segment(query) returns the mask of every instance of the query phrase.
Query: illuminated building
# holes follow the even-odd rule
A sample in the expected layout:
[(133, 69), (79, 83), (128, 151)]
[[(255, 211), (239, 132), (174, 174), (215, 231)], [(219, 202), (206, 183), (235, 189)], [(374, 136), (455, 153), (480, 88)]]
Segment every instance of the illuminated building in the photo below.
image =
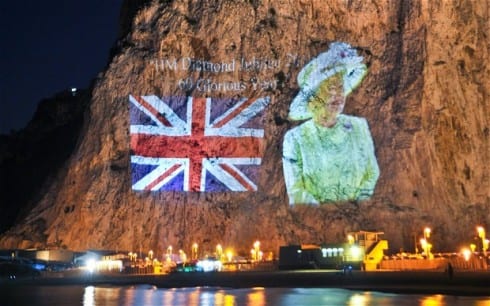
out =
[(380, 232), (372, 232), (361, 231), (348, 234), (348, 242), (344, 243), (318, 245), (312, 244), (294, 245), (284, 246), (280, 247), (279, 260), (279, 269), (306, 269), (310, 268), (335, 269), (341, 268), (349, 266), (356, 269), (374, 270), (379, 268), (379, 264), (383, 258), (384, 252), (388, 247), (388, 242), (385, 240), (380, 240), (378, 236), (384, 233)]

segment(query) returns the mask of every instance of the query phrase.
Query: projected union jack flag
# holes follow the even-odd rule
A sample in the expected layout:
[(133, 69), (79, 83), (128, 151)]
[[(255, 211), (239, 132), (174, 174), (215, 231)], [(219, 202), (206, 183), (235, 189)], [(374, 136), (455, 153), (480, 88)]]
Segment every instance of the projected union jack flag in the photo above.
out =
[(136, 96), (130, 95), (130, 121), (132, 190), (209, 192), (213, 191), (257, 191), (256, 183), (258, 171), (264, 151), (262, 121), (263, 112), (270, 101), (268, 97), (253, 99), (226, 99), (179, 97)]

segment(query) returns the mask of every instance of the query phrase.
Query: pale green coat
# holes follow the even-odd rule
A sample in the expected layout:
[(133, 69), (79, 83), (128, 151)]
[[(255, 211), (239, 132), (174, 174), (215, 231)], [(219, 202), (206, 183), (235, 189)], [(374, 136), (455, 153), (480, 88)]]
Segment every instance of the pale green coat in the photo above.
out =
[(340, 114), (335, 127), (327, 128), (316, 125), (313, 121), (309, 120), (287, 132), (284, 138), (283, 147), (283, 165), (285, 181), (290, 204), (305, 203), (315, 204), (340, 201), (363, 200), (368, 198), (373, 194), (379, 174), (379, 170), (375, 154), (373, 142), (367, 122), (364, 118), (361, 118)]

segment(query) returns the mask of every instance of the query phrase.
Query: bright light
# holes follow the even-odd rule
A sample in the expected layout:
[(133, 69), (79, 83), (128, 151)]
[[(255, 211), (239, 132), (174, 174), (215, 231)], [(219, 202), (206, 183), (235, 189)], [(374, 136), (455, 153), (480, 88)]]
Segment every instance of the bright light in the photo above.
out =
[(217, 244), (216, 249), (216, 256), (218, 259), (222, 259), (221, 258), (223, 254), (223, 249), (221, 245), (222, 244)]
[(83, 305), (86, 306), (92, 306), (96, 305), (95, 300), (95, 288), (92, 286), (87, 286), (85, 289), (83, 297)]
[(136, 252), (131, 252), (129, 253), (130, 259), (130, 261), (136, 261), (137, 257), (138, 256)]
[(482, 226), (478, 226), (477, 229), (478, 235), (479, 237), (484, 239), (485, 235), (485, 231), (483, 227)]
[(423, 249), (425, 254), (427, 257), (427, 259), (432, 259), (433, 257), (432, 253), (431, 252), (432, 244), (430, 244), (425, 238), (421, 238), (423, 239), (420, 239), (420, 243)]
[(465, 248), (464, 247), (461, 251), (461, 252), (463, 256), (466, 261), (469, 261), (471, 255), (471, 251), (469, 249)]
[(358, 293), (351, 296), (349, 300), (347, 305), (352, 306), (361, 306), (370, 305), (372, 301), (371, 302), (371, 297), (370, 293), (366, 292), (362, 294), (360, 294)]
[(191, 250), (192, 248), (191, 256), (193, 260), (196, 260), (198, 257), (198, 245), (197, 243), (193, 243), (192, 246)]
[(260, 249), (260, 242), (257, 240), (256, 240), (253, 245), (253, 249), (251, 251), (253, 261), (254, 260), (259, 260), (259, 256), (261, 252)]
[(123, 262), (120, 260), (101, 260), (103, 261), (99, 261), (95, 262), (95, 270), (99, 271), (116, 271), (121, 272), (123, 269)]
[(233, 252), (230, 250), (229, 249), (226, 253), (226, 257), (228, 262), (231, 262), (233, 258)]
[(93, 259), (89, 259), (86, 264), (86, 267), (89, 272), (92, 273), (94, 272), (96, 265), (96, 261)]
[(350, 249), (351, 255), (355, 261), (361, 259), (362, 253), (361, 248), (357, 246), (353, 246)]
[(431, 229), (429, 227), (425, 227), (424, 230), (424, 237), (425, 239), (429, 238), (431, 233)]
[(445, 299), (443, 295), (435, 294), (437, 295), (433, 295), (425, 297), (422, 299), (420, 305), (423, 306), (430, 306), (445, 305)]
[(46, 266), (44, 264), (36, 263), (32, 265), (33, 268), (37, 270), (44, 270)]
[(186, 263), (187, 261), (187, 256), (183, 250), (179, 250), (179, 258), (181, 262)]
[(204, 272), (219, 271), (221, 271), (222, 267), (222, 263), (218, 260), (214, 260), (207, 259), (203, 260), (199, 260), (196, 264), (196, 266), (201, 268)]
[(477, 229), (478, 235), (480, 239), (481, 237), (482, 243), (482, 250), (485, 254), (488, 248), (489, 244), (489, 242), (487, 238), (486, 240), (486, 235), (485, 230), (482, 226), (478, 226)]
[(349, 244), (353, 244), (354, 242), (354, 237), (353, 236), (349, 234), (347, 237), (348, 242)]

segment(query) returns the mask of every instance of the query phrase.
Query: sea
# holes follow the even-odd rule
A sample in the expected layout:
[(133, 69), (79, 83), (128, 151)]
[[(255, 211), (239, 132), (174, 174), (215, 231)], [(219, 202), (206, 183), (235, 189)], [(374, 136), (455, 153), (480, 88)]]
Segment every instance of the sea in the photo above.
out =
[(435, 294), (405, 294), (385, 293), (373, 291), (361, 291), (331, 288), (265, 288), (261, 287), (236, 289), (232, 288), (210, 287), (175, 288), (174, 289), (160, 288), (148, 285), (120, 286), (92, 286), (70, 285), (38, 286), (11, 286), (0, 288), (0, 306), (70, 306), (74, 305), (93, 306), (150, 306), (154, 305), (185, 306), (211, 306), (215, 305), (226, 306), (255, 306), (278, 305), (290, 306), (313, 305), (345, 305), (356, 306), (379, 305), (394, 305), (398, 306), (409, 305), (433, 306), (452, 305), (467, 305), (490, 306), (490, 296), (455, 296)]

